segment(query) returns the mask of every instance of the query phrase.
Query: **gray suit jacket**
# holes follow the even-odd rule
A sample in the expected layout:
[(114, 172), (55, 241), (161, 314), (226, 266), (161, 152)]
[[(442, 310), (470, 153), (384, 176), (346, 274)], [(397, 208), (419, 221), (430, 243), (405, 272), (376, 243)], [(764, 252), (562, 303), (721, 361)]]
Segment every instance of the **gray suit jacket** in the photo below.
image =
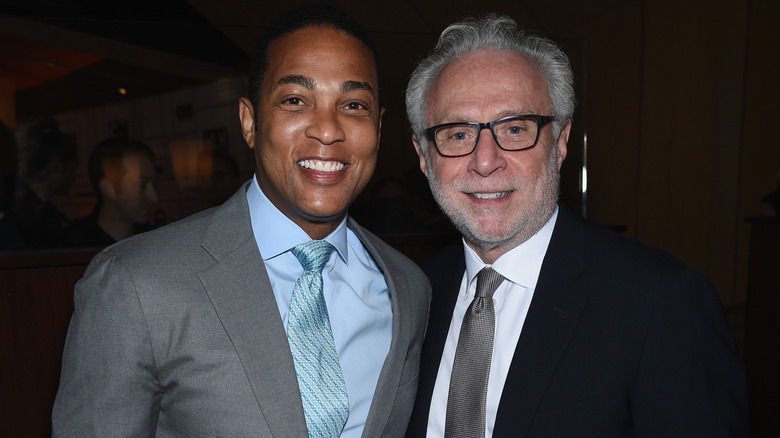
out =
[[(76, 287), (74, 311), (65, 346), (60, 384), (53, 412), (53, 437), (306, 437), (306, 426), (292, 357), (268, 277), (251, 228), (244, 187), (225, 204), (156, 230), (122, 241), (97, 255)], [(371, 253), (384, 274), (391, 294), (393, 316), (391, 348), (383, 365), (363, 434), (367, 437), (400, 437), (404, 434), (416, 394), (421, 346), (430, 300), (430, 285), (416, 265), (350, 219), (348, 224)]]

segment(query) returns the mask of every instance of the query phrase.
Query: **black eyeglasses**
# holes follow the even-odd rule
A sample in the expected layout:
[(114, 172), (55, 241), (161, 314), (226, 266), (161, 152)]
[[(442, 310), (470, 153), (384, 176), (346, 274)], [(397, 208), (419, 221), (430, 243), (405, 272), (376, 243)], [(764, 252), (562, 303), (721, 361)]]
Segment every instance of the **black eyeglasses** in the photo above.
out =
[(498, 145), (502, 150), (511, 151), (517, 151), (531, 148), (537, 143), (540, 129), (546, 124), (554, 120), (554, 116), (528, 115), (516, 115), (501, 118), (497, 120), (483, 123), (473, 122), (455, 122), (436, 125), (426, 129), (426, 134), (434, 143), (438, 152), (444, 157), (458, 157), (471, 154), (475, 149), (479, 139), (480, 132), (484, 129), (489, 129)]

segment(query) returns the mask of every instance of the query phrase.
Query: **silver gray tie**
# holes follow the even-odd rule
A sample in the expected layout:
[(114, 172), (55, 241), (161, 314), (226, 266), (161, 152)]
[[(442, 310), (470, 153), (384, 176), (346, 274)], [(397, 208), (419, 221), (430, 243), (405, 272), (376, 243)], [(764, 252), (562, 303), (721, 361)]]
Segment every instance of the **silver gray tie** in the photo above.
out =
[(505, 278), (491, 268), (485, 267), (478, 273), (476, 293), (472, 302), (466, 310), (460, 332), (452, 371), (447, 404), (445, 431), (445, 438), (473, 438), (484, 437), (486, 428), (485, 417), (487, 391), (495, 328), (495, 314), (492, 295)]

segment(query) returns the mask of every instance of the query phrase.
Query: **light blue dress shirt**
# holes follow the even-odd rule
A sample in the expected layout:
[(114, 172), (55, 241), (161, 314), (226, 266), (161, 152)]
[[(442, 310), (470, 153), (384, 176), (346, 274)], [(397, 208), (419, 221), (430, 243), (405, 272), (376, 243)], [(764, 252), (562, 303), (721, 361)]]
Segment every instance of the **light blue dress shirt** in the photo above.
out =
[[(341, 437), (346, 438), (358, 438), (362, 433), (380, 372), (389, 350), (392, 334), (392, 315), (390, 295), (384, 276), (369, 253), (354, 233), (346, 227), (346, 219), (325, 239), (336, 248), (323, 269), (323, 291), (349, 399), (349, 415)], [(295, 282), (303, 271), (301, 264), (289, 250), (296, 245), (312, 240), (303, 230), (278, 210), (266, 197), (253, 176), (246, 193), (254, 236), (267, 270), (281, 317), (286, 331), (288, 310)]]

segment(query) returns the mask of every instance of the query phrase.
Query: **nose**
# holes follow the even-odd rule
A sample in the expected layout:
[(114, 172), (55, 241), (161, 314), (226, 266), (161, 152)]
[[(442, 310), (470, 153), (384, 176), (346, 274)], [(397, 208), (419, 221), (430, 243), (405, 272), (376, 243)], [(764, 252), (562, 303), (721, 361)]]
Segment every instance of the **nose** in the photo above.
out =
[(316, 139), (321, 143), (325, 145), (329, 145), (341, 141), (345, 141), (346, 135), (337, 109), (320, 108), (312, 111), (312, 117), (305, 131), (308, 137)]
[(474, 171), (482, 176), (486, 177), (495, 171), (506, 166), (506, 161), (503, 154), (504, 152), (498, 145), (493, 136), (491, 131), (487, 128), (483, 128), (480, 132), (478, 141), (474, 151), (470, 156), (469, 171)]

